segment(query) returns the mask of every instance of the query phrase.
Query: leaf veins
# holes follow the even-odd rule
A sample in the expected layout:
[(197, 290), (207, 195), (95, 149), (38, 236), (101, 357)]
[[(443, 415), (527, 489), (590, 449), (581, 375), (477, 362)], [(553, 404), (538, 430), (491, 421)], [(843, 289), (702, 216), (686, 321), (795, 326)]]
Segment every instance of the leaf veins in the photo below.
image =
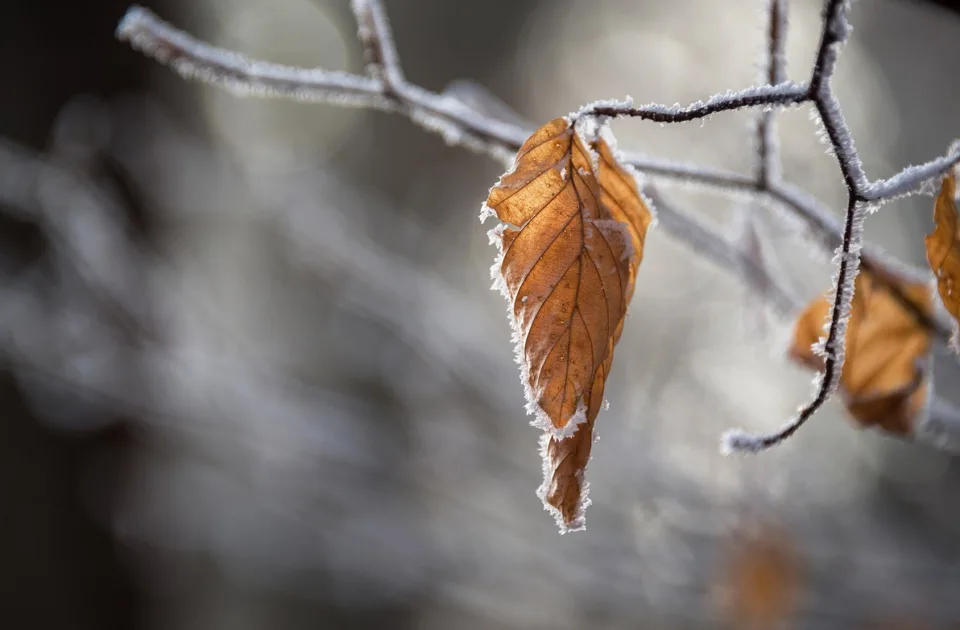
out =
[[(925, 237), (925, 242), (928, 262), (937, 279), (938, 293), (946, 309), (955, 320), (960, 324), (960, 223), (955, 198), (956, 193), (955, 177), (952, 171), (943, 180), (940, 192), (935, 202), (934, 213), (935, 230)], [(954, 340), (954, 349), (960, 349), (960, 341), (955, 335)]]
[[(921, 366), (931, 349), (931, 333), (894, 295), (867, 272), (863, 272), (857, 277), (853, 304), (846, 337), (846, 357), (841, 378), (841, 387), (845, 405), (852, 416), (864, 427), (877, 426), (896, 435), (910, 435), (929, 397), (929, 387)], [(822, 337), (823, 325), (832, 306), (827, 299), (817, 299), (797, 319), (790, 355), (798, 362), (818, 370), (822, 369), (824, 359), (811, 348)], [(925, 284), (904, 284), (900, 289), (921, 313), (931, 316), (933, 295)]]
[(593, 426), (603, 401), (603, 392), (634, 286), (645, 236), (653, 215), (641, 197), (634, 173), (621, 166), (605, 139), (585, 140), (581, 129), (566, 118), (557, 118), (537, 130), (522, 146), (512, 167), (490, 191), (483, 217), (493, 213), (504, 223), (491, 231), (491, 239), (501, 251), (492, 271), (496, 284), (507, 298), (529, 414), (535, 415), (534, 425), (543, 429), (544, 482), (538, 493), (564, 531), (582, 528), (587, 486), (583, 479), (592, 444)]

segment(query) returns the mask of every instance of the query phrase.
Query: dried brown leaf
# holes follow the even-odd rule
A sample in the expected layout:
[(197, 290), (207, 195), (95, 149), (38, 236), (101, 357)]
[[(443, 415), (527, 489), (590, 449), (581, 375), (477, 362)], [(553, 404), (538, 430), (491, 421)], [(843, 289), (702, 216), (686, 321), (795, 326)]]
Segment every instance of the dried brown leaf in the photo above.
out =
[[(928, 399), (929, 387), (921, 367), (931, 348), (931, 332), (886, 288), (865, 270), (857, 278), (853, 304), (847, 330), (846, 355), (841, 382), (844, 403), (851, 415), (864, 427), (876, 425), (889, 432), (900, 435), (910, 435), (918, 418)], [(817, 299), (801, 314), (796, 323), (790, 355), (800, 363), (818, 370), (823, 368), (823, 359), (811, 348), (823, 334), (823, 324), (832, 308), (828, 299)], [(901, 284), (900, 290), (920, 312), (930, 316), (932, 309), (932, 293), (924, 284)]]
[(499, 246), (499, 255), (493, 269), (495, 281), (507, 299), (529, 412), (535, 416), (534, 424), (546, 431), (542, 445), (545, 478), (539, 492), (547, 508), (555, 514), (562, 531), (581, 528), (587, 501), (583, 476), (590, 455), (594, 422), (603, 403), (603, 391), (612, 363), (614, 347), (620, 336), (652, 214), (642, 198), (633, 172), (621, 165), (605, 139), (589, 140), (565, 118), (558, 118), (538, 129), (521, 147), (514, 165), (491, 190), (484, 209), (504, 222), (491, 232), (491, 240)]
[[(960, 222), (955, 201), (956, 190), (955, 177), (952, 171), (943, 180), (940, 192), (935, 203), (934, 214), (935, 230), (926, 236), (925, 241), (928, 262), (937, 279), (938, 292), (943, 303), (950, 315), (960, 324)], [(955, 348), (960, 348), (960, 343), (955, 336), (954, 341)]]

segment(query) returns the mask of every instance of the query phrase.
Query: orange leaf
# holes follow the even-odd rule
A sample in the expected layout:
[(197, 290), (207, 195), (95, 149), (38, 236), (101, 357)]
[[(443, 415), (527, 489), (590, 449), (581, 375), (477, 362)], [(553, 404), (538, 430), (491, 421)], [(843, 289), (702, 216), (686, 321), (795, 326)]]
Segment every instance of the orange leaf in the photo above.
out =
[[(876, 425), (894, 434), (910, 435), (919, 414), (927, 402), (929, 388), (919, 364), (927, 357), (931, 346), (931, 334), (896, 297), (867, 272), (863, 271), (857, 276), (853, 304), (847, 330), (846, 357), (840, 384), (845, 405), (852, 416), (864, 427)], [(790, 355), (799, 362), (815, 369), (823, 369), (823, 360), (811, 347), (820, 340), (831, 305), (827, 299), (817, 299), (801, 314), (796, 324)], [(919, 311), (929, 316), (932, 310), (932, 293), (924, 284), (902, 284), (899, 289)]]
[(733, 549), (725, 575), (720, 585), (723, 607), (731, 619), (733, 627), (761, 630), (775, 627), (794, 612), (799, 594), (799, 561), (790, 540), (781, 529), (765, 524), (761, 529), (741, 538)]
[(620, 164), (604, 138), (590, 142), (567, 118), (557, 118), (536, 131), (522, 146), (512, 167), (491, 190), (482, 217), (494, 213), (503, 223), (489, 233), (500, 252), (492, 272), (507, 300), (529, 413), (535, 415), (534, 425), (546, 431), (542, 445), (545, 478), (539, 494), (564, 531), (581, 528), (587, 500), (583, 475), (591, 450), (593, 425), (602, 404), (603, 391), (634, 285), (646, 231), (653, 216), (641, 197), (634, 173)]
[[(928, 263), (936, 276), (939, 295), (948, 312), (960, 323), (960, 224), (957, 207), (955, 203), (955, 177), (952, 171), (943, 179), (940, 192), (935, 203), (934, 214), (935, 230), (926, 236), (925, 241)], [(960, 344), (955, 336), (954, 343), (955, 347), (960, 348)]]

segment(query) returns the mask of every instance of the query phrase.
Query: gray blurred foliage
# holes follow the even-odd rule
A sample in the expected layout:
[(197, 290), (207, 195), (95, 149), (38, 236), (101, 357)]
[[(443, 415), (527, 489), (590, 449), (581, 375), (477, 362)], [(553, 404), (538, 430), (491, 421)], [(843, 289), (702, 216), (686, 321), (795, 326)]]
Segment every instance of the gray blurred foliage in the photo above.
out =
[[(110, 418), (132, 422), (141, 440), (123, 471), (119, 506), (99, 514), (115, 532), (151, 599), (147, 627), (160, 629), (374, 627), (431, 629), (721, 627), (714, 591), (730, 535), (757, 519), (775, 519), (791, 532), (803, 563), (804, 591), (793, 627), (848, 628), (895, 616), (942, 626), (960, 619), (956, 492), (960, 467), (947, 455), (854, 429), (835, 403), (787, 445), (760, 457), (723, 459), (715, 438), (729, 425), (772, 429), (806, 398), (810, 374), (780, 359), (788, 322), (772, 322), (765, 337), (753, 333), (756, 304), (734, 280), (653, 231), (608, 391), (610, 410), (601, 414), (589, 475), (593, 500), (586, 532), (560, 537), (533, 493), (541, 478), (536, 431), (528, 427), (501, 298), (488, 291), (492, 250), (475, 216), (499, 165), (452, 148), (400, 118), (367, 111), (235, 98), (228, 93), (183, 82), (157, 66), (154, 91), (108, 101), (79, 96), (61, 113), (45, 156), (6, 141), (0, 145), (0, 198), (42, 229), (52, 245), (47, 257), (3, 279), (0, 311), (1, 344), (36, 412), (59, 430), (91, 431)], [(763, 19), (756, 0), (636, 2), (394, 0), (386, 2), (408, 76), (434, 90), (466, 77), (486, 86), (529, 120), (545, 120), (590, 100), (632, 94), (638, 101), (683, 102), (754, 80)], [(867, 169), (879, 175), (942, 151), (956, 126), (952, 62), (960, 51), (960, 21), (931, 8), (887, 0), (862, 0), (852, 13), (856, 30), (835, 82)], [(212, 0), (183, 4), (180, 25), (212, 42), (280, 62), (357, 70), (363, 65), (346, 2), (313, 0)], [(750, 119), (738, 112), (687, 127), (618, 123), (620, 146), (747, 171), (751, 166)], [(785, 176), (839, 209), (845, 192), (804, 111), (780, 117)], [(888, 205), (868, 222), (868, 236), (906, 260), (920, 264), (931, 199), (923, 196)], [(812, 261), (793, 231), (765, 223), (787, 280), (810, 298), (827, 287), (828, 261)], [(788, 55), (792, 76), (805, 72), (817, 40), (819, 1), (793, 0)], [(123, 209), (124, 197), (96, 165), (116, 163), (157, 229), (155, 239), (136, 239)], [(743, 206), (702, 192), (680, 190), (670, 196), (711, 220), (727, 223)], [(94, 509), (101, 479), (92, 470), (88, 487)], [(452, 88), (463, 99), (478, 97), (471, 83)]]

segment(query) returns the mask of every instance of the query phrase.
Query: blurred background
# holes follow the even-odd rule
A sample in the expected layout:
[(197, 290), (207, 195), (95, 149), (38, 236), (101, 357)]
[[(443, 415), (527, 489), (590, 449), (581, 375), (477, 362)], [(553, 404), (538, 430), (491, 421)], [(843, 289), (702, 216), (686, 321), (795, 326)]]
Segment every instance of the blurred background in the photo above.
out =
[[(434, 630), (533, 628), (948, 628), (960, 623), (960, 465), (949, 456), (854, 428), (836, 402), (786, 445), (760, 457), (726, 459), (717, 454), (718, 435), (728, 426), (769, 429), (782, 423), (810, 393), (810, 374), (781, 357), (790, 324), (768, 317), (762, 302), (661, 230), (653, 230), (614, 368), (588, 474), (592, 488), (587, 531), (561, 537), (534, 494), (541, 477), (536, 431), (528, 426), (502, 298), (488, 289), (493, 253), (476, 215), (502, 165), (446, 144), (397, 115), (331, 106), (241, 99), (215, 88), (188, 83), (112, 38), (127, 1), (68, 2), (8, 0), (0, 12), (0, 628), (200, 630), (375, 628)], [(600, 97), (683, 103), (757, 81), (765, 20), (761, 0), (487, 0), (385, 0), (407, 76), (424, 87), (474, 99), (500, 98), (528, 121), (540, 123)], [(837, 72), (836, 88), (870, 176), (878, 178), (939, 153), (958, 135), (960, 16), (951, 2), (862, 0), (853, 7), (855, 31)], [(362, 72), (363, 60), (347, 0), (165, 0), (144, 3), (163, 17), (208, 41), (272, 61)], [(781, 213), (698, 190), (667, 190), (666, 199), (730, 231), (749, 213), (791, 288), (809, 300), (829, 287), (829, 264)], [(621, 148), (752, 172), (752, 116), (730, 113), (699, 124), (663, 128), (634, 120), (615, 124)], [(839, 209), (845, 190), (805, 108), (780, 116), (785, 177)], [(868, 221), (868, 237), (906, 261), (922, 265), (932, 203), (928, 195), (889, 204)], [(788, 54), (790, 77), (805, 79), (817, 44), (820, 1), (792, 0)]]

